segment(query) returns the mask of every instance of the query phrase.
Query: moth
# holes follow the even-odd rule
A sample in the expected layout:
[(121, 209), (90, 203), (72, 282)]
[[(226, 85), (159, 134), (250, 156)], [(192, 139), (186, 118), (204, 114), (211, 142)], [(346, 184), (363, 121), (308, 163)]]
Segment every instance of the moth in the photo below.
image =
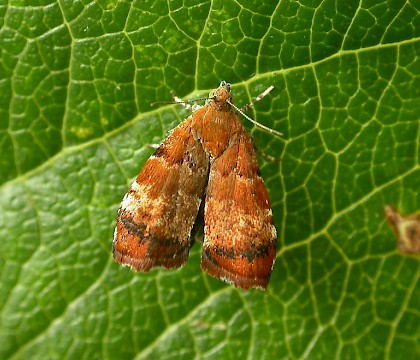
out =
[[(267, 191), (260, 174), (252, 139), (243, 126), (235, 110), (254, 122), (233, 104), (230, 85), (223, 80), (217, 89), (211, 92), (204, 106), (195, 106), (191, 115), (173, 130), (147, 161), (123, 199), (119, 208), (113, 243), (113, 256), (116, 262), (129, 266), (137, 271), (148, 271), (157, 267), (178, 268), (187, 261), (192, 243), (191, 232), (199, 214), (200, 206), (204, 213), (204, 236), (200, 267), (210, 275), (243, 289), (256, 288), (263, 289), (267, 287), (276, 256), (276, 240), (277, 236)], [(248, 108), (271, 91), (271, 87), (243, 109)], [(176, 97), (176, 101), (191, 107)], [(270, 129), (273, 133), (282, 134)]]

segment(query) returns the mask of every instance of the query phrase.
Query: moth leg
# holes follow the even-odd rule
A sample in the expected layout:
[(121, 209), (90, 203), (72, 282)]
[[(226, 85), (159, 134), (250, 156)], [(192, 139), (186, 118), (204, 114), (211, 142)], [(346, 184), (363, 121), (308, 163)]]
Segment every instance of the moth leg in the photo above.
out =
[(274, 89), (274, 86), (270, 86), (253, 100), (252, 100), (250, 104), (247, 104), (243, 106), (240, 110), (243, 112), (245, 112), (253, 108), (255, 104), (261, 100), (267, 95)]
[(186, 101), (183, 100), (176, 95), (175, 94), (175, 93), (171, 91), (170, 93), (173, 98), (175, 102), (181, 105), (188, 110), (196, 111), (196, 110), (200, 108), (200, 105), (196, 104), (190, 104)]

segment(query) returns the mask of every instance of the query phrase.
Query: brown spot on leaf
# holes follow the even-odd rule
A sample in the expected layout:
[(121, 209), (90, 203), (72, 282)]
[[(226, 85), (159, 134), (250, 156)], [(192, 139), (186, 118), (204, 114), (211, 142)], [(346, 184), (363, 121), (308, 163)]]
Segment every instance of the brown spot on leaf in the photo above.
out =
[(392, 227), (396, 236), (399, 250), (404, 253), (411, 254), (420, 254), (420, 213), (418, 212), (407, 216), (403, 216), (396, 210), (390, 206), (385, 206), (385, 214), (388, 221)]

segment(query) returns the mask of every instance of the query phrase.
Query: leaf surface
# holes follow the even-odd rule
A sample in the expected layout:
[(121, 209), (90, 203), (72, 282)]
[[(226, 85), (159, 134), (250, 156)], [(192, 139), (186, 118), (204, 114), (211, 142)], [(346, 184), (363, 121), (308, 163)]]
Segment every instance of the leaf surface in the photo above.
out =
[[(384, 217), (384, 205), (393, 205), (406, 215), (420, 209), (420, 40), (419, 1), (265, 1), (95, 1), (14, 0), (0, 7), (0, 359), (54, 358), (87, 359), (158, 358), (268, 358), (378, 358), (409, 359), (420, 355), (420, 258), (398, 253), (395, 238)], [(222, 79), (231, 82), (237, 106), (244, 105), (272, 84), (276, 89), (250, 112), (250, 117), (285, 134), (282, 139), (245, 123), (260, 151), (282, 161), (268, 161), (260, 154), (261, 171), (267, 185), (279, 236), (277, 260), (267, 292), (241, 291), (205, 275), (199, 268), (200, 244), (193, 246), (188, 264), (179, 270), (138, 274), (113, 262), (111, 245), (118, 203), (152, 151), (146, 144), (159, 143), (189, 112), (175, 105), (150, 106), (151, 102), (171, 100), (170, 90), (184, 98), (197, 98), (216, 88)]]

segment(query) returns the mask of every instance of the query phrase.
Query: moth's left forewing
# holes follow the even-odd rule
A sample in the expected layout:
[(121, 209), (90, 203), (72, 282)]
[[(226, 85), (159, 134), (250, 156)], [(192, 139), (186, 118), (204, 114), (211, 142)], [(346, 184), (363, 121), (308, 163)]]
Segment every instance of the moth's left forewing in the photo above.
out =
[(237, 143), (224, 151), (222, 155), (214, 160), (211, 166), (206, 196), (205, 212), (204, 216), (205, 224), (205, 235), (201, 263), (201, 267), (211, 275), (231, 283), (244, 289), (255, 287), (263, 289), (267, 287), (276, 254), (276, 230), (273, 224), (272, 213), (266, 188), (260, 175), (253, 145), (250, 136), (243, 130), (238, 135)]

